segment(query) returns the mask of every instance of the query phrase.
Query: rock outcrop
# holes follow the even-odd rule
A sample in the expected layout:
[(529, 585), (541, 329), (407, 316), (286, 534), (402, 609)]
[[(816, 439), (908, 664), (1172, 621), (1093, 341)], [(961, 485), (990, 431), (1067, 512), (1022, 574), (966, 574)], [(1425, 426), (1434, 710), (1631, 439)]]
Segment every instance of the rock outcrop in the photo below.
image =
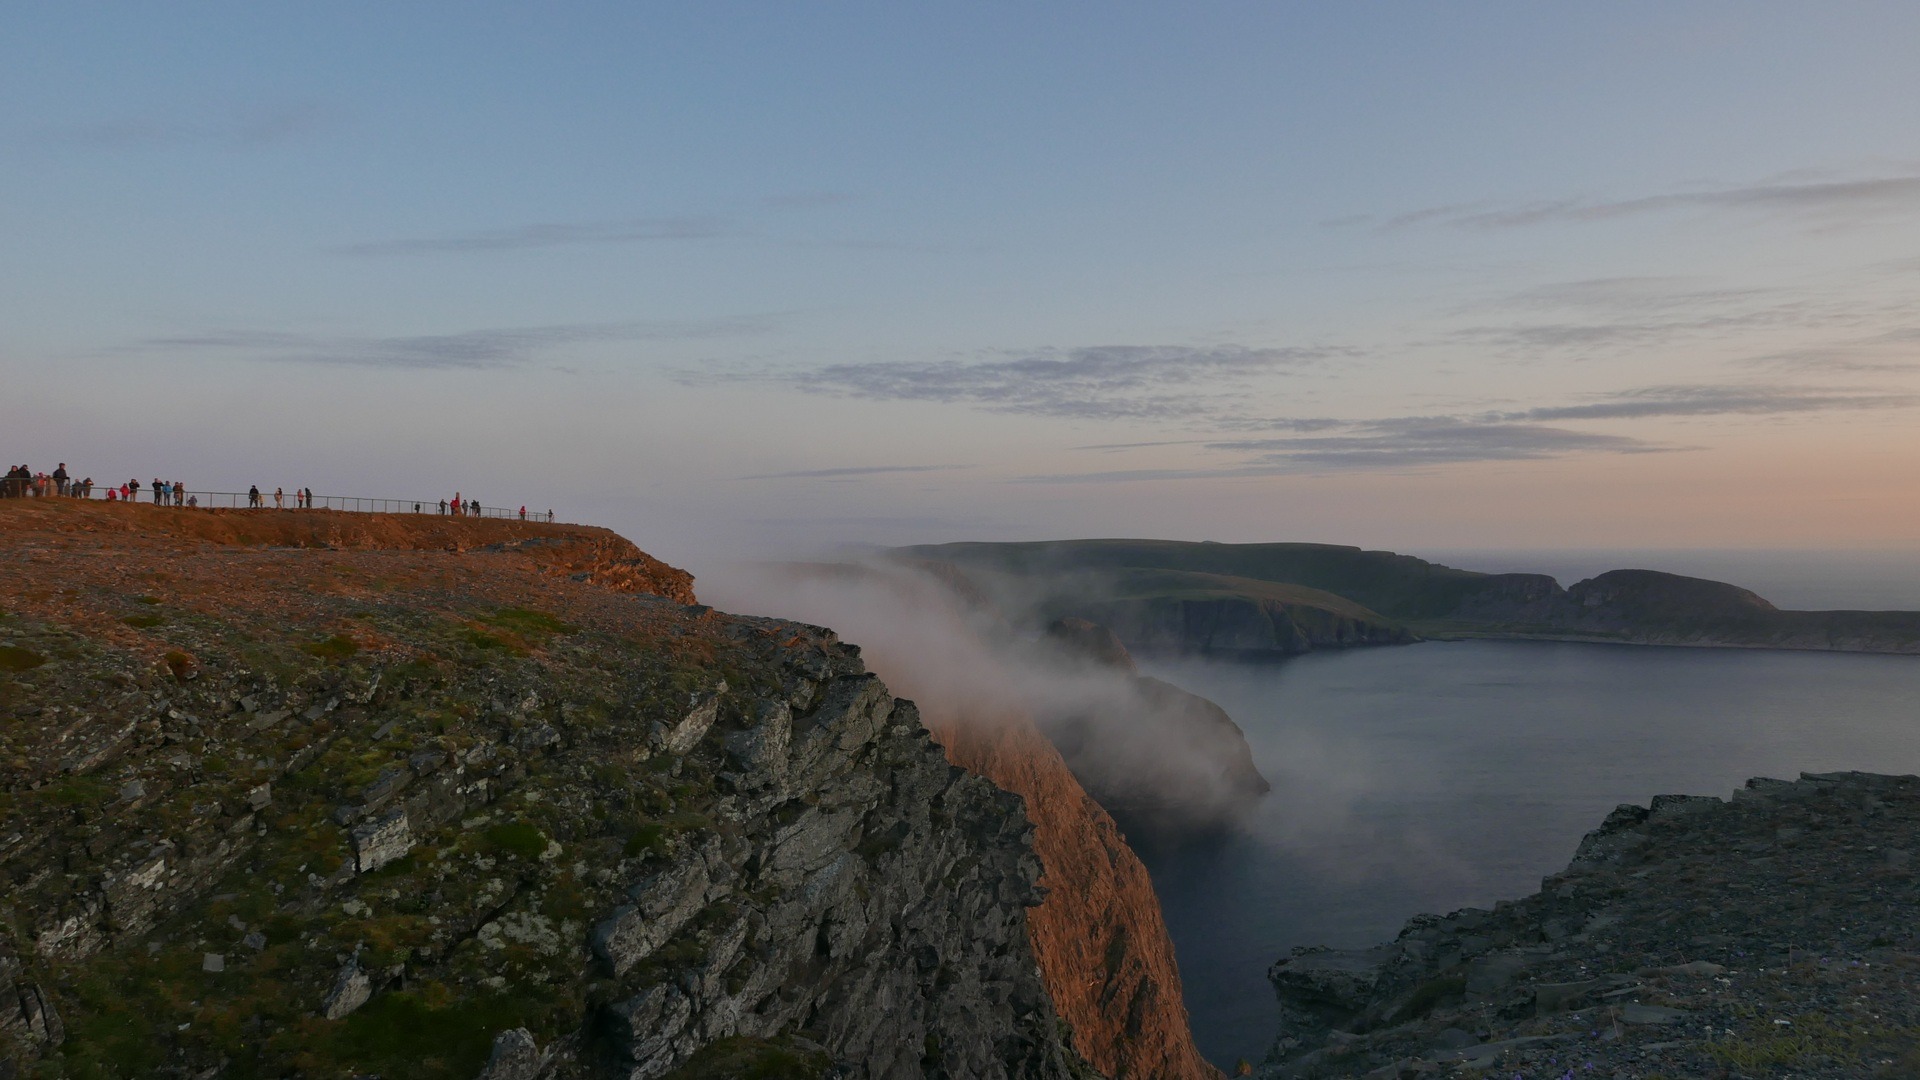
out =
[(1920, 888), (1920, 778), (1843, 773), (1751, 781), (1731, 799), (1659, 795), (1648, 806), (1622, 805), (1582, 841), (1570, 865), (1525, 899), (1411, 920), (1395, 941), (1366, 950), (1297, 949), (1270, 971), (1281, 1005), (1283, 1031), (1260, 1077), (1438, 1075), (1443, 1069), (1496, 1070), (1500, 1075), (1837, 1076), (1906, 1076), (1920, 1067)]
[[(102, 532), (0, 516), (0, 761), (7, 763), (0, 803), (0, 1063), (72, 1076), (366, 1075), (508, 1079), (693, 1075), (1091, 1078), (1046, 990), (1027, 920), (1042, 898), (1036, 834), (1017, 797), (950, 764), (917, 716), (829, 632), (795, 623), (728, 616), (654, 595), (615, 592), (530, 555), (524, 537), (474, 529), (461, 554), (407, 547), (270, 548), (210, 543), (187, 528), (125, 528), (125, 507), (94, 507)], [(603, 546), (593, 566), (633, 557)]]

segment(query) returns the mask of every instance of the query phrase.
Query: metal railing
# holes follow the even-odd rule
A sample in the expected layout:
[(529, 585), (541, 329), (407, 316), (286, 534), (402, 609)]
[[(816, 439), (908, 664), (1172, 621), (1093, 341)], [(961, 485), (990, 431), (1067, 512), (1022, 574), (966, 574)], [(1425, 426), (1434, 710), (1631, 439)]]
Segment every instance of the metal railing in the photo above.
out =
[[(284, 492), (277, 497), (273, 492), (221, 492), (176, 489), (167, 493), (164, 502), (151, 485), (144, 485), (136, 492), (130, 491), (124, 501), (186, 509), (300, 510), (313, 509), (376, 513), (407, 513), (545, 522), (559, 521), (551, 509), (488, 506), (465, 499), (457, 510), (451, 500), (421, 500), (339, 496), (314, 494), (309, 502), (302, 493)], [(95, 484), (89, 489), (74, 481), (66, 495), (58, 495), (50, 483), (44, 497), (74, 497), (100, 501), (121, 501), (120, 486)], [(0, 480), (0, 497), (37, 497), (39, 489), (29, 480)]]

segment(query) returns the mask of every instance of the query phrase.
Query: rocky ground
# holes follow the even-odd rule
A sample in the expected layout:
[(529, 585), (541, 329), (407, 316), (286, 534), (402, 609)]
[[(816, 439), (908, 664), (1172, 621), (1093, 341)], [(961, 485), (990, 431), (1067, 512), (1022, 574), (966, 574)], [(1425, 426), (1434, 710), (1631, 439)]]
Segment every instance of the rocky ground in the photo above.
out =
[(1751, 782), (1731, 798), (1662, 796), (1646, 807), (1622, 806), (1583, 841), (1571, 865), (1526, 899), (1412, 920), (1393, 943), (1362, 951), (1298, 950), (1271, 971), (1287, 1022), (1271, 1056), (1255, 1072), (1262, 1077), (1483, 1075), (1490, 1077), (1920, 1077), (1920, 778), (1847, 773)]
[(1041, 871), (1019, 799), (949, 764), (909, 703), (897, 701), (829, 631), (688, 606), (688, 580), (604, 531), (473, 521), (384, 522), (322, 512), (218, 513), (27, 500), (0, 504), (0, 1077), (633, 1077), (1087, 1077), (1044, 988), (1025, 927)]

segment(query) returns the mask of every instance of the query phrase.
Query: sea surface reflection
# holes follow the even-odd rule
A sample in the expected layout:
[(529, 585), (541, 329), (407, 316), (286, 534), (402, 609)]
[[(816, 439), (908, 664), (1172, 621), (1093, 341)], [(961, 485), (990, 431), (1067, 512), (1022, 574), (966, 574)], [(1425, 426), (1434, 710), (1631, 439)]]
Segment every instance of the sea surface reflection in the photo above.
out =
[(1221, 703), (1245, 729), (1257, 763), (1275, 787), (1241, 836), (1178, 851), (1145, 852), (1177, 949), (1196, 1036), (1204, 1053), (1221, 1066), (1261, 1057), (1273, 1033), (1273, 1001), (1264, 970), (1296, 944), (1366, 945), (1392, 937), (1409, 916), (1525, 895), (1566, 864), (1581, 836), (1619, 802), (1644, 802), (1660, 792), (1726, 795), (1750, 777), (1849, 769), (1920, 774), (1920, 657), (1513, 642), (1458, 642), (1318, 653), (1278, 662), (1147, 661), (1145, 670)]

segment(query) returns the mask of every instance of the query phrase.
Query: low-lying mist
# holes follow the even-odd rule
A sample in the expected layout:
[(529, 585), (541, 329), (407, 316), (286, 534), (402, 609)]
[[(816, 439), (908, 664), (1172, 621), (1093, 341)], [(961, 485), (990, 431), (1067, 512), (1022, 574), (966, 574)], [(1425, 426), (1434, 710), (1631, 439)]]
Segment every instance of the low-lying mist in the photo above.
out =
[(1217, 706), (1168, 684), (1139, 676), (1116, 643), (1117, 657), (1071, 632), (1049, 632), (1017, 618), (1028, 610), (1019, 596), (989, 595), (933, 568), (872, 556), (832, 562), (742, 564), (708, 572), (698, 584), (702, 601), (733, 611), (782, 617), (828, 627), (861, 649), (868, 664), (900, 696), (913, 699), (936, 732), (1029, 718), (1060, 750), (1082, 785), (1137, 839), (1175, 838), (1232, 826), (1268, 788), (1252, 765), (1242, 734)]

